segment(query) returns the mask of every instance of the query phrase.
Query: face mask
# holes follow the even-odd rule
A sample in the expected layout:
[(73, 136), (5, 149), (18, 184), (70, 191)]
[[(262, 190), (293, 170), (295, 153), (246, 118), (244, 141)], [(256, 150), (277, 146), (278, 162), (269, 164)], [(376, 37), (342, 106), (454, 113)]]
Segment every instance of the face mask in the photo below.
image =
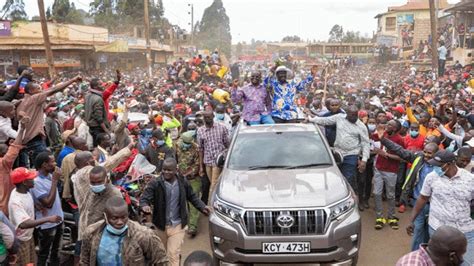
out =
[(90, 185), (92, 192), (93, 192), (97, 194), (103, 192), (106, 188), (105, 184), (102, 184), (98, 185)]
[(184, 150), (188, 150), (192, 145), (193, 144), (184, 143), (183, 141), (182, 146), (182, 147)]
[(410, 130), (410, 136), (414, 138), (416, 138), (419, 134), (419, 132), (418, 131)]
[(105, 220), (107, 224), (106, 226), (106, 230), (110, 233), (116, 235), (121, 235), (126, 231), (128, 230), (128, 225), (126, 225), (119, 229), (117, 229), (111, 225), (109, 223), (107, 218), (105, 214), (104, 213)]
[(436, 166), (433, 168), (433, 172), (434, 170), (436, 174), (442, 177), (443, 176), (445, 175), (445, 171), (441, 168), (443, 167)]
[(157, 144), (155, 145), (162, 146), (166, 143), (165, 142), (164, 140), (157, 140), (155, 143)]
[(225, 116), (224, 114), (218, 113), (217, 113), (215, 117), (216, 117), (216, 119), (220, 120), (224, 120)]
[(374, 132), (376, 128), (376, 125), (374, 124), (368, 124), (368, 129), (370, 132)]
[(194, 137), (196, 134), (196, 130), (188, 130), (189, 133), (190, 131), (193, 135)]

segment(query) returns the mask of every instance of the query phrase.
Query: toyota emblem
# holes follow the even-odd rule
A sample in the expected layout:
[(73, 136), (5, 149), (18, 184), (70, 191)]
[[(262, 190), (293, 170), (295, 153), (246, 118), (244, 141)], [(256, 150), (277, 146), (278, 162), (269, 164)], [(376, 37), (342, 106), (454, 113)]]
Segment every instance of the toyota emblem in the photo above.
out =
[(292, 227), (295, 221), (294, 217), (290, 215), (284, 214), (277, 216), (277, 225), (282, 228), (288, 228)]

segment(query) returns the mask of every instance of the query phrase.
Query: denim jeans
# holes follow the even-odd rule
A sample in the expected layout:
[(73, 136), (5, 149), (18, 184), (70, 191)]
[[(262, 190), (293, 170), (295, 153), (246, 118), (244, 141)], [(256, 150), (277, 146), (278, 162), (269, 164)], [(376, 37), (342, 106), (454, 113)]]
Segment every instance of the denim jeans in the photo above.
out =
[(260, 114), (260, 120), (258, 121), (247, 121), (248, 125), (252, 125), (267, 124), (275, 124), (275, 123), (273, 119), (270, 115), (264, 115)]
[(419, 249), (420, 244), (427, 243), (428, 243), (430, 236), (428, 230), (429, 232), (428, 218), (430, 205), (426, 204), (416, 218), (414, 222), (414, 230), (412, 238), (412, 246), (410, 250), (415, 251)]
[[(49, 265), (54, 266), (59, 265), (59, 251), (63, 230), (63, 223), (55, 227), (47, 229), (42, 229), (38, 230), (39, 240), (39, 244), (38, 261), (37, 265), (40, 266)], [(47, 262), (49, 256), (49, 264)]]
[(29, 141), (25, 146), (20, 152), (19, 159), (19, 166), (24, 167), (34, 168), (34, 162), (36, 157), (39, 153), (47, 151), (47, 149), (45, 141), (38, 135), (38, 136)]
[[(471, 231), (464, 234), (467, 240), (467, 245), (466, 252), (463, 256), (463, 262), (460, 266), (470, 266), (474, 265), (474, 231)], [(429, 227), (429, 233), (430, 237), (432, 236), (435, 231), (430, 225)]]
[(357, 168), (358, 162), (358, 155), (348, 155), (343, 158), (343, 161), (339, 168), (341, 172), (348, 182), (352, 188), (356, 193), (357, 194), (356, 178), (358, 170)]

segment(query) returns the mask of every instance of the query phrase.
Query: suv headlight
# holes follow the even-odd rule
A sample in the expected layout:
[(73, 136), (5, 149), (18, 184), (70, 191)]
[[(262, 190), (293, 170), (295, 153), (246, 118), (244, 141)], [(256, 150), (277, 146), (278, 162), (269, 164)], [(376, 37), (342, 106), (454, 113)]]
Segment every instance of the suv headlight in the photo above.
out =
[(353, 209), (355, 205), (355, 201), (354, 196), (353, 198), (352, 195), (343, 201), (329, 208), (330, 210), (330, 220), (332, 220), (337, 219), (337, 218)]
[(213, 207), (216, 212), (225, 218), (226, 218), (230, 221), (240, 222), (242, 212), (243, 211), (239, 209), (223, 202), (218, 199), (216, 199), (213, 203)]

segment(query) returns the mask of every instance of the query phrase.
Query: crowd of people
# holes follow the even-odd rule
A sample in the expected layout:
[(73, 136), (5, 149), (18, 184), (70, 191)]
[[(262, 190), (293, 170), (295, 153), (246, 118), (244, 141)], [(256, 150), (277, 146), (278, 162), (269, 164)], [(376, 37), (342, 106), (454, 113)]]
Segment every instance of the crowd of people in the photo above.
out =
[[(217, 51), (210, 56), (178, 60), (164, 69), (155, 69), (153, 77), (147, 77), (142, 68), (125, 74), (118, 70), (93, 73), (62, 73), (56, 80), (43, 80), (29, 66), (19, 66), (17, 79), (4, 84), (0, 97), (0, 171), (3, 185), (0, 190), (0, 260), (5, 264), (25, 265), (29, 263), (59, 265), (64, 222), (70, 215), (77, 227), (74, 255), (76, 265), (130, 265), (135, 263), (179, 265), (181, 249), (186, 234), (192, 238), (199, 233), (198, 222), (200, 214), (208, 215), (213, 211), (208, 205), (221, 171), (215, 159), (228, 148), (237, 124), (313, 123), (319, 126), (331, 147), (342, 155), (341, 172), (358, 196), (360, 212), (371, 207), (369, 201), (373, 193), (376, 213), (375, 230), (382, 230), (386, 225), (395, 230), (400, 229), (396, 212), (403, 213), (412, 206), (407, 232), (413, 236), (411, 250), (426, 259), (427, 254), (441, 254), (444, 250), (438, 242), (445, 235), (466, 241), (466, 246), (451, 250), (439, 257), (470, 265), (474, 262), (474, 224), (472, 208), (474, 194), (473, 155), (474, 139), (472, 97), (474, 83), (472, 67), (449, 68), (440, 76), (419, 71), (408, 65), (382, 65), (367, 64), (347, 67), (330, 64), (294, 72), (281, 62), (262, 64), (248, 75), (242, 75), (238, 63), (229, 68)], [(130, 187), (137, 188), (133, 195), (128, 192)], [(197, 258), (208, 258), (198, 253)]]

